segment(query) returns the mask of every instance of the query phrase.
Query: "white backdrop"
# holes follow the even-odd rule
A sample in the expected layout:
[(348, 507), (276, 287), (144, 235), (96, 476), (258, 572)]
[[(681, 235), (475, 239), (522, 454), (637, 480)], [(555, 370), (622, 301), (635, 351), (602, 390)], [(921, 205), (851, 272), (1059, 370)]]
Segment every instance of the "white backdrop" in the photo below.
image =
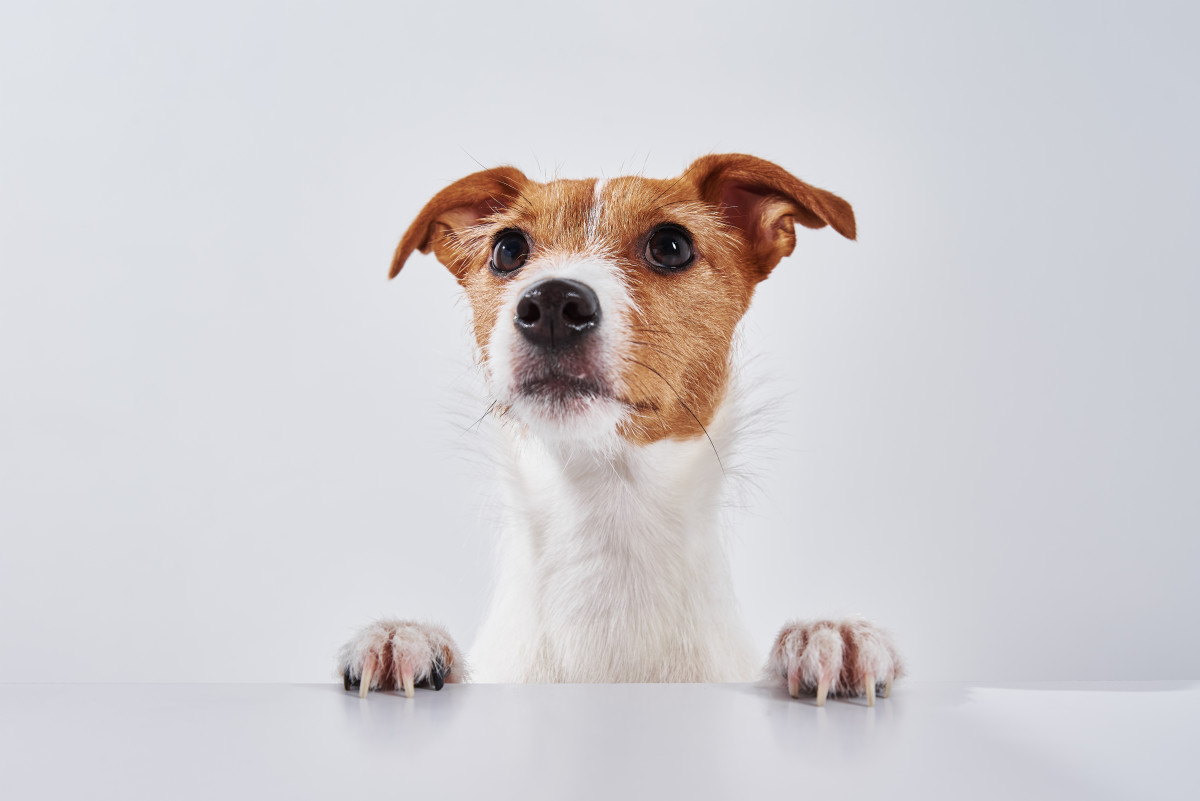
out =
[(0, 681), (318, 681), (330, 678), (333, 652), (354, 627), (384, 612), (438, 619), (469, 644), (486, 598), (492, 494), (478, 434), (462, 431), (483, 406), (472, 393), (465, 310), (450, 276), (432, 257), (414, 259), (393, 284), (384, 279), (396, 239), (430, 194), (478, 166), (512, 162), (534, 176), (673, 175), (704, 152), (742, 151), (769, 158), (855, 204), (861, 241), (803, 231), (795, 254), (763, 285), (745, 324), (745, 344), (781, 407), (774, 434), (750, 452), (759, 490), (737, 522), (734, 565), (746, 616), (762, 648), (787, 616), (860, 611), (892, 627), (917, 678), (978, 680), (1196, 678), (1200, 672), (1197, 614), (1200, 282), (1196, 11), (1184, 4), (773, 3), (557, 3), (191, 4), (7, 4), (0, 14), (0, 371)]

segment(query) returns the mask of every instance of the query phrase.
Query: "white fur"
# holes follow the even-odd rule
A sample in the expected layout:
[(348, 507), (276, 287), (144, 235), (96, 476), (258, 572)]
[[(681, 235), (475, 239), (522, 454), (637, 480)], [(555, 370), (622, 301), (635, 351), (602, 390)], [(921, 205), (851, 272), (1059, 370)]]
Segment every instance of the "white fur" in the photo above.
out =
[[(516, 426), (508, 426), (507, 439), (509, 519), (500, 543), (498, 573), (492, 604), (471, 655), (475, 680), (489, 682), (698, 682), (751, 681), (757, 674), (755, 656), (739, 619), (723, 543), (717, 524), (722, 469), (707, 438), (596, 450), (541, 440)], [(710, 430), (718, 441), (729, 433), (729, 421), (719, 414)]]
[(586, 232), (587, 238), (589, 242), (594, 241), (597, 235), (599, 224), (603, 209), (603, 193), (608, 180), (605, 179), (597, 179), (594, 184), (593, 197), (593, 202), (589, 210)]

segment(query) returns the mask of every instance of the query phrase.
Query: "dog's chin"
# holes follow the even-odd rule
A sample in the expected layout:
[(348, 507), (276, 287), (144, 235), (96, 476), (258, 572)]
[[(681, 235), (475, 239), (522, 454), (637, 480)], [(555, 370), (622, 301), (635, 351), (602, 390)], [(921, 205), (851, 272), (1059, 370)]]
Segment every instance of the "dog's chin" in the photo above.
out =
[(581, 378), (559, 374), (549, 373), (524, 379), (515, 388), (513, 401), (509, 404), (511, 413), (527, 426), (531, 432), (548, 439), (585, 443), (606, 441), (616, 433), (619, 423), (628, 414), (625, 404), (618, 400), (605, 382), (595, 378)]

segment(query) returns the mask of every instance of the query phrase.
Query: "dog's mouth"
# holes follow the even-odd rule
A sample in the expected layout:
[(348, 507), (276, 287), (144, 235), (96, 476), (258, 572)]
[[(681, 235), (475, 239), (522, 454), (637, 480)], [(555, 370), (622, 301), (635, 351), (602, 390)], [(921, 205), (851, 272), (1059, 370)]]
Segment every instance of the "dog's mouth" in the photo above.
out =
[(603, 383), (596, 379), (572, 376), (560, 373), (552, 372), (528, 378), (521, 382), (518, 389), (521, 396), (530, 399), (547, 401), (558, 404), (612, 397), (611, 393)]
[(552, 353), (533, 351), (517, 352), (509, 385), (511, 408), (517, 418), (528, 424), (549, 426), (551, 430), (565, 436), (580, 437), (598, 436), (607, 432), (629, 413), (628, 405), (598, 348), (564, 348)]

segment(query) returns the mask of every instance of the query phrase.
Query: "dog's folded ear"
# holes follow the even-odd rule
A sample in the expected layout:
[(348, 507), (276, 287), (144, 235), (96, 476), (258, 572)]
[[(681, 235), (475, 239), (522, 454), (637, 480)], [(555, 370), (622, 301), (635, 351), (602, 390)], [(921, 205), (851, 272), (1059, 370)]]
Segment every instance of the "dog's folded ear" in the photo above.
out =
[(478, 224), (483, 219), (508, 207), (528, 183), (526, 176), (514, 167), (498, 167), (469, 175), (442, 189), (426, 204), (403, 236), (395, 252), (388, 278), (395, 277), (415, 249), (426, 254), (432, 249), (439, 260), (457, 276), (461, 276), (467, 265), (461, 262), (451, 246), (453, 234), (458, 230)]
[(836, 195), (803, 182), (772, 162), (740, 153), (702, 156), (690, 165), (683, 175), (691, 180), (704, 200), (719, 207), (726, 221), (741, 231), (751, 247), (751, 253), (760, 271), (759, 280), (765, 278), (781, 259), (791, 254), (795, 246), (794, 223), (810, 228), (829, 226), (850, 240), (856, 237), (855, 217), (851, 205)]

